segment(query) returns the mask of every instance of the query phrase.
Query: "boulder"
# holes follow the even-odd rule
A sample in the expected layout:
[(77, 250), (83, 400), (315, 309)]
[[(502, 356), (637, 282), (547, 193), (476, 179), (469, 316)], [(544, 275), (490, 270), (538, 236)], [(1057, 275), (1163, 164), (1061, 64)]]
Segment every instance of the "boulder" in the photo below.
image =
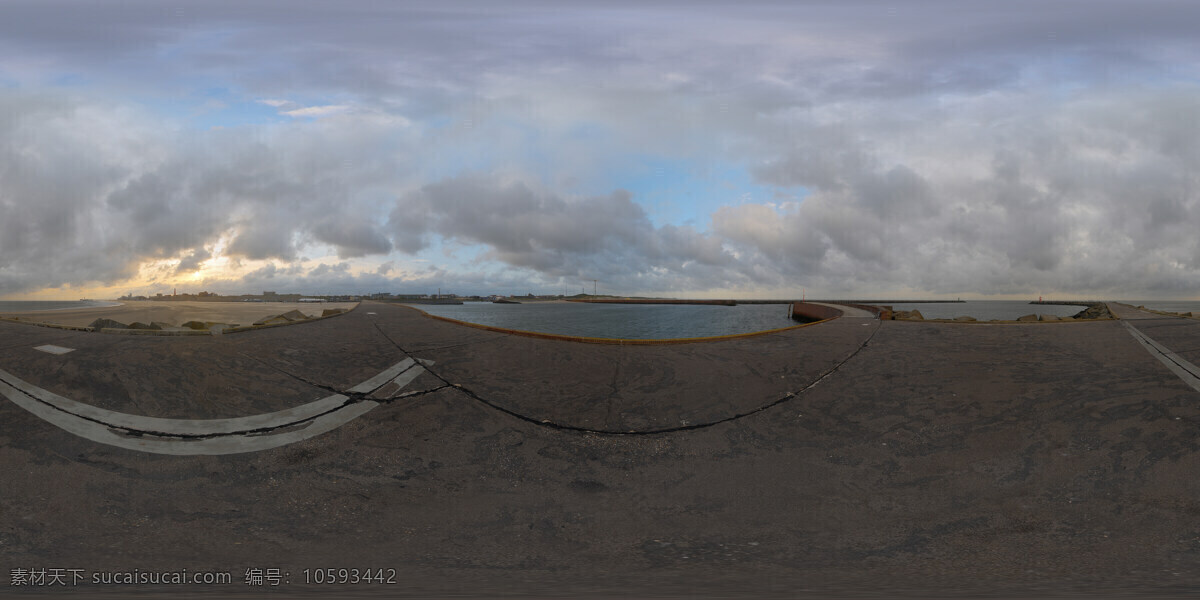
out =
[(152, 321), (151, 326), (159, 330), (163, 330), (172, 329), (176, 327), (172, 324), (165, 322), (156, 321)]
[(1036, 314), (1028, 314), (1030, 315), (1025, 315), (1017, 318), (1016, 320), (1019, 322), (1035, 322), (1039, 319)]
[(293, 310), (286, 312), (278, 316), (291, 321), (297, 321), (306, 320), (309, 318), (298, 310)]
[(924, 320), (922, 313), (918, 310), (912, 310), (908, 318), (914, 320)]
[(252, 324), (256, 326), (275, 325), (287, 324), (292, 322), (294, 322), (279, 315), (273, 315), (258, 320)]
[(974, 318), (969, 316), (959, 316), (954, 319), (955, 321), (968, 322), (974, 322), (978, 320)]
[(133, 322), (128, 325), (128, 329), (139, 330), (159, 330), (162, 328), (152, 324), (148, 325), (140, 322)]
[(189, 321), (182, 324), (181, 327), (194, 330), (208, 330), (208, 326), (205, 322), (193, 321)]
[(327, 317), (339, 314), (346, 312), (345, 309), (339, 308), (333, 309), (325, 309), (322, 313), (321, 317)]
[(1056, 315), (1042, 314), (1039, 320), (1044, 322), (1051, 321), (1058, 321), (1059, 319)]
[(128, 325), (106, 318), (98, 318), (91, 323), (88, 327), (94, 331), (98, 331), (102, 329), (129, 329)]

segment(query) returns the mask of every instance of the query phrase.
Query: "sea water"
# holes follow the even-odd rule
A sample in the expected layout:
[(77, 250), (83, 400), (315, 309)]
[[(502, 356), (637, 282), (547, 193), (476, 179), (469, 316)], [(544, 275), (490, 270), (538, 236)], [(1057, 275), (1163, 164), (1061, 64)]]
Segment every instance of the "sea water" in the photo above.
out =
[(417, 307), (431, 314), (473, 323), (510, 329), (571, 336), (629, 339), (661, 339), (706, 337), (746, 333), (792, 326), (799, 323), (789, 318), (789, 304), (762, 304), (727, 306), (700, 305), (601, 304), (565, 302), (534, 302), (518, 304), (496, 304), (485, 302), (469, 302), (459, 305), (421, 305)]
[(1061, 317), (1072, 316), (1086, 309), (1085, 305), (1069, 305), (1031, 304), (1027, 301), (967, 301), (959, 303), (955, 302), (937, 303), (906, 303), (888, 304), (896, 311), (907, 311), (918, 310), (925, 319), (952, 319), (962, 316), (969, 316), (981, 321), (992, 320), (1014, 320), (1022, 316), (1031, 314), (1050, 315)]
[[(510, 329), (574, 336), (628, 339), (658, 339), (704, 337), (748, 333), (791, 326), (798, 323), (788, 318), (788, 304), (743, 304), (735, 306), (621, 304), (600, 304), (565, 302), (532, 302), (520, 304), (496, 304), (485, 302), (467, 302), (461, 305), (421, 305), (417, 307), (429, 313), (468, 322)], [(1038, 305), (1023, 301), (968, 301), (933, 303), (890, 303), (894, 310), (919, 310), (926, 319), (950, 319), (968, 315), (978, 320), (1012, 320), (1028, 314), (1072, 316), (1086, 309), (1084, 305)], [(1200, 312), (1200, 301), (1126, 301), (1134, 306), (1141, 305), (1160, 310)]]

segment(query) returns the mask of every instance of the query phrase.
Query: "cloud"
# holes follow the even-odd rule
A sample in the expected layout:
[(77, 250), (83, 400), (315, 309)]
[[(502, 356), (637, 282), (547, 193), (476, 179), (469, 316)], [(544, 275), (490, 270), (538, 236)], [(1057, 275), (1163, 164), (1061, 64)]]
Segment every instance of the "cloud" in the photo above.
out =
[[(619, 2), (547, 12), (543, 2), (519, 1), (498, 9), (456, 1), (435, 6), (291, 3), (285, 12), (272, 5), (216, 2), (167, 8), (142, 0), (99, 8), (90, 3), (16, 0), (0, 23), (0, 294), (19, 294), (50, 286), (118, 283), (163, 260), (179, 275), (193, 273), (215, 248), (230, 259), (295, 265), (304, 256), (321, 256), (330, 267), (319, 273), (257, 271), (244, 280), (353, 286), (445, 280), (457, 285), (546, 285), (598, 277), (627, 292), (699, 293), (715, 289), (786, 295), (800, 287), (841, 293), (994, 294), (1053, 290), (1074, 294), (1197, 294), (1200, 282), (1200, 206), (1196, 193), (1200, 138), (1195, 112), (1197, 59), (1190, 28), (1200, 7), (1184, 2), (1049, 4), (1022, 1), (964, 9), (942, 0), (897, 5), (757, 2), (680, 4)], [(694, 180), (718, 181), (728, 172), (747, 172), (765, 196), (791, 198), (780, 205), (749, 202), (715, 184), (698, 198), (661, 184), (652, 200), (627, 168), (656, 161), (692, 164)], [(293, 117), (216, 129), (209, 119), (265, 112)], [(646, 208), (666, 198), (688, 218), (668, 223)], [(412, 256), (436, 260), (455, 255), (429, 274), (404, 270)]]
[(317, 240), (335, 246), (340, 258), (351, 258), (377, 254), (387, 254), (392, 248), (391, 243), (385, 235), (375, 226), (358, 218), (343, 214), (339, 214), (324, 219), (312, 226), (312, 233)]
[(614, 286), (648, 286), (658, 289), (679, 283), (677, 270), (689, 261), (705, 265), (730, 265), (730, 258), (721, 247), (719, 240), (690, 228), (670, 225), (656, 228), (628, 191), (618, 190), (604, 196), (568, 197), (550, 192), (531, 182), (505, 177), (472, 174), (429, 184), (398, 199), (388, 222), (397, 248), (413, 253), (428, 246), (434, 238), (487, 248), (483, 258), (519, 269), (527, 269), (551, 280), (564, 279), (574, 281), (601, 277)]
[[(814, 131), (815, 144), (800, 144), (756, 171), (764, 181), (809, 186), (811, 193), (793, 214), (775, 214), (765, 208), (722, 209), (714, 220), (718, 232), (754, 248), (780, 266), (786, 240), (823, 239), (829, 255), (822, 261), (821, 278), (829, 279), (837, 255), (848, 260), (851, 277), (886, 288), (912, 284), (934, 293), (1020, 293), (1021, 288), (1112, 293), (1128, 288), (1149, 292), (1185, 288), (1200, 279), (1194, 267), (1195, 237), (1182, 233), (1200, 224), (1200, 205), (1195, 198), (1197, 143), (1188, 137), (1200, 132), (1197, 122), (1178, 118), (1178, 105), (1192, 92), (1179, 90), (1115, 91), (1062, 101), (1031, 93), (996, 120), (990, 99), (963, 102), (949, 118), (923, 120), (902, 132), (888, 131), (886, 136), (911, 136), (900, 152), (877, 132), (890, 128), (885, 116), (855, 124), (841, 140), (827, 140)], [(820, 255), (815, 244), (807, 256)]]
[[(156, 150), (155, 144), (138, 145), (138, 138), (149, 133), (149, 127), (124, 113), (77, 105), (57, 95), (10, 93), (0, 93), (0, 176), (0, 293), (122, 278), (137, 272), (130, 260), (132, 246), (145, 244), (149, 253), (160, 252), (172, 254), (192, 244), (186, 242), (162, 246), (143, 239), (135, 229), (123, 236), (106, 209), (107, 196), (120, 193), (131, 175), (146, 162), (139, 150)], [(162, 219), (157, 210), (143, 210), (147, 219)]]
[(206, 261), (212, 257), (211, 252), (202, 248), (197, 248), (191, 253), (184, 256), (180, 261), (175, 270), (175, 274), (179, 275), (194, 272), (200, 269), (201, 265)]
[(429, 246), (431, 234), (455, 241), (487, 245), (495, 257), (511, 265), (549, 271), (567, 266), (567, 259), (608, 252), (619, 253), (636, 244), (652, 230), (643, 210), (631, 201), (629, 192), (619, 191), (604, 197), (568, 199), (535, 187), (530, 183), (476, 175), (469, 175), (427, 185), (400, 198), (393, 209), (389, 221), (397, 247), (412, 252)]
[(260, 130), (257, 137), (245, 137), (245, 130), (179, 131), (144, 111), (57, 94), (0, 90), (0, 215), (0, 294), (15, 294), (49, 286), (110, 284), (136, 275), (145, 261), (182, 258), (175, 271), (182, 276), (210, 257), (201, 249), (229, 236), (224, 254), (235, 258), (292, 260), (311, 243), (327, 244), (345, 258), (388, 252), (391, 244), (374, 223), (372, 206), (382, 201), (374, 187), (405, 172), (384, 164), (374, 155), (388, 139), (404, 139), (391, 131), (400, 126), (371, 116), (347, 117), (329, 130), (318, 124)]
[(280, 113), (292, 117), (318, 117), (327, 116), (340, 113), (350, 109), (345, 105), (326, 105), (322, 106), (314, 106), (283, 111)]

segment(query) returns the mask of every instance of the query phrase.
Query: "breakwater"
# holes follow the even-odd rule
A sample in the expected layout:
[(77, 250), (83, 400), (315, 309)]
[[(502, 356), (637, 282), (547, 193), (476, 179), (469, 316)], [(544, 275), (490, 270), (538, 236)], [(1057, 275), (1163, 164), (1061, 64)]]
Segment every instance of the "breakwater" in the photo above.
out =
[(617, 298), (611, 299), (591, 299), (569, 300), (575, 302), (602, 304), (652, 304), (675, 305), (706, 305), (729, 306), (736, 306), (739, 302), (732, 300), (698, 300), (676, 299), (621, 299)]
[(401, 304), (441, 305), (460, 305), (464, 304), (463, 300), (442, 298), (443, 299), (390, 299), (382, 300), (383, 302)]
[(791, 319), (804, 323), (810, 323), (824, 320), (834, 318), (841, 315), (843, 311), (827, 306), (804, 302), (797, 302), (792, 304), (791, 311)]
[(1078, 306), (1093, 306), (1103, 304), (1102, 301), (1085, 300), (1081, 301), (1048, 301), (1041, 300), (1037, 301), (1032, 301), (1028, 304), (1035, 305), (1055, 305)]

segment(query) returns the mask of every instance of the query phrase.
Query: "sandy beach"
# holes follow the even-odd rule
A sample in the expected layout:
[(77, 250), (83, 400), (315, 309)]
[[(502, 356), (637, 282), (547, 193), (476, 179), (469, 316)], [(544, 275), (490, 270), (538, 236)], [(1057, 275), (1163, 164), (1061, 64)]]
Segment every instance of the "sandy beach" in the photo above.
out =
[(87, 326), (98, 318), (106, 318), (128, 324), (136, 321), (149, 324), (154, 321), (165, 322), (177, 325), (193, 320), (248, 325), (263, 317), (298, 310), (309, 317), (320, 316), (323, 310), (337, 308), (350, 309), (357, 306), (357, 302), (300, 303), (290, 302), (212, 302), (190, 301), (125, 301), (119, 306), (43, 311), (0, 313), (0, 317), (17, 318), (24, 321), (39, 322), (73, 326)]

